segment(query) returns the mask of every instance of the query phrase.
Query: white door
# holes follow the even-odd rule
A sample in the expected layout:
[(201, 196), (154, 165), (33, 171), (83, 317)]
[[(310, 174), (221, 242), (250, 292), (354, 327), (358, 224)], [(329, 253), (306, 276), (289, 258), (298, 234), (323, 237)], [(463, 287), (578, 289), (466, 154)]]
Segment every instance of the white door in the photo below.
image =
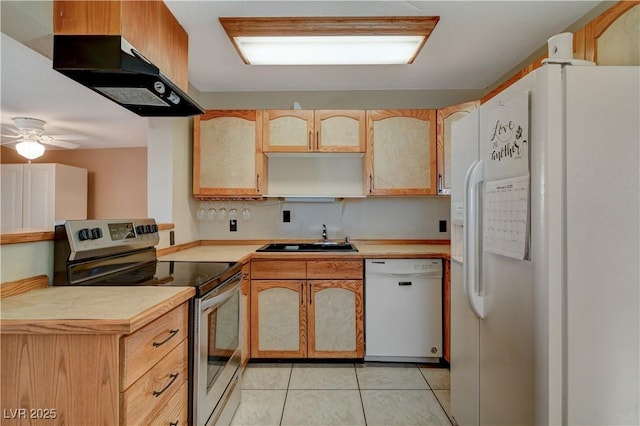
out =
[(462, 264), (455, 260), (451, 260), (451, 371), (450, 376), (451, 384), (451, 407), (452, 415), (460, 426), (479, 425), (479, 320), (469, 306), (467, 302), (463, 287), (463, 273)]
[(23, 164), (3, 164), (1, 167), (1, 193), (2, 197), (1, 202), (1, 227), (3, 230), (8, 229), (22, 228), (22, 212), (23, 172)]
[(28, 228), (49, 228), (53, 229), (55, 212), (54, 210), (55, 200), (55, 164), (32, 164), (24, 165), (23, 218), (23, 227)]
[(640, 302), (640, 121), (640, 67), (581, 67), (566, 69), (567, 141), (567, 255), (567, 356), (567, 415), (569, 424), (640, 424)]

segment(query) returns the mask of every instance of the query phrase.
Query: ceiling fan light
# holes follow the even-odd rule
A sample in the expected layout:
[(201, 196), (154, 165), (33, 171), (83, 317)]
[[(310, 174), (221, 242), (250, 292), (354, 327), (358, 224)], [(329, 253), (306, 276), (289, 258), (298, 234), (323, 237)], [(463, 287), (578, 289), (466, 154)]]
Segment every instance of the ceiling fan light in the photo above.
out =
[(30, 160), (36, 159), (44, 154), (45, 149), (44, 145), (41, 144), (34, 140), (24, 140), (20, 142), (15, 146), (18, 153), (22, 156)]

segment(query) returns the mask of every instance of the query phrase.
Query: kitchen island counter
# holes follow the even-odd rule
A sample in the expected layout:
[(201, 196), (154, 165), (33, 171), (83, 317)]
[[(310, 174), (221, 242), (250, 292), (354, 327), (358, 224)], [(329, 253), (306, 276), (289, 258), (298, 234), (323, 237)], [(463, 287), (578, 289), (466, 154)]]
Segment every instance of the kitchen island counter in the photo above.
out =
[(5, 334), (130, 334), (193, 297), (194, 289), (190, 287), (174, 287), (118, 286), (106, 287), (80, 286), (76, 287), (64, 286), (33, 290), (0, 300), (0, 333)]

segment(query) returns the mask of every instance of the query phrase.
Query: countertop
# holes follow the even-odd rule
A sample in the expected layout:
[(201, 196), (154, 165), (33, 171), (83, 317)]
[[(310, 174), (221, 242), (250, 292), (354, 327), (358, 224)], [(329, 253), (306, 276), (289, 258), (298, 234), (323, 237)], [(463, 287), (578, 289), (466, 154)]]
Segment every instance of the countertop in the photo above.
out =
[(67, 287), (61, 286), (34, 290), (0, 300), (0, 333), (8, 334), (130, 334), (194, 296), (194, 289), (190, 287), (131, 286), (127, 287), (112, 286), (108, 287), (90, 286)]
[(233, 262), (243, 262), (254, 258), (258, 259), (273, 258), (304, 258), (335, 257), (356, 259), (375, 258), (433, 258), (437, 257), (450, 259), (450, 245), (444, 244), (436, 244), (363, 242), (353, 241), (359, 252), (311, 252), (289, 253), (267, 252), (254, 252), (265, 244), (205, 244), (158, 257), (162, 261), (210, 261)]

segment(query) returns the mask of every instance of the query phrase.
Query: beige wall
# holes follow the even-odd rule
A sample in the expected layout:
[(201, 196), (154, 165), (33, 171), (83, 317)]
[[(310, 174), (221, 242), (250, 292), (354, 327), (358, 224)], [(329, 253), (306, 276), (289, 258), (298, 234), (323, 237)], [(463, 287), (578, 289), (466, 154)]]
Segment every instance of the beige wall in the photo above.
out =
[[(94, 219), (129, 217), (147, 217), (147, 147), (135, 148), (57, 150), (47, 150), (43, 156), (32, 162), (37, 163), (59, 163), (88, 169), (88, 218)], [(17, 154), (13, 149), (2, 147), (1, 163), (24, 163), (25, 159)]]

